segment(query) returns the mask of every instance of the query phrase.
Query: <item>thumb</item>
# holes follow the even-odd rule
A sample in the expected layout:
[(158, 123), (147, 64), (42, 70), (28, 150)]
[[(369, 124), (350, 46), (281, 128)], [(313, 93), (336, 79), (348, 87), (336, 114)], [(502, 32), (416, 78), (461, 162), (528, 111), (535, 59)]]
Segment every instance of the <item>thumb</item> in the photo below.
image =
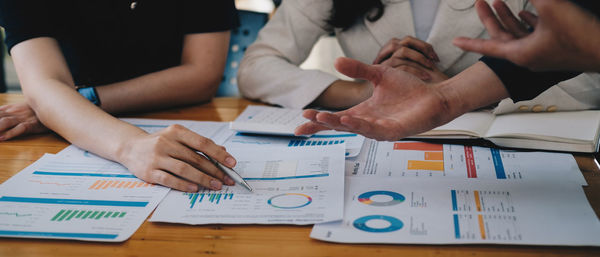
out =
[(355, 78), (369, 80), (374, 85), (378, 85), (381, 81), (384, 68), (383, 66), (375, 65), (368, 65), (359, 61), (349, 58), (344, 57), (336, 58), (335, 65), (334, 63), (336, 69), (343, 74), (352, 78)]

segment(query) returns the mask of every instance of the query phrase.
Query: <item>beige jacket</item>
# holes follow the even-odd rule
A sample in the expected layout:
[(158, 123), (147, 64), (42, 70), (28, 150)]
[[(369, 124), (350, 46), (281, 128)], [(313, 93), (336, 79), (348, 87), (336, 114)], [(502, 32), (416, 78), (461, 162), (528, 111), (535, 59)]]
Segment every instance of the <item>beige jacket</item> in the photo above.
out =
[[(379, 50), (392, 38), (402, 38), (406, 36), (415, 36), (413, 18), (409, 0), (382, 0), (385, 6), (384, 16), (374, 22), (363, 19), (350, 28), (344, 31), (332, 28), (327, 24), (332, 6), (332, 0), (285, 0), (273, 17), (259, 34), (256, 42), (248, 48), (239, 68), (238, 81), (240, 91), (244, 97), (291, 108), (303, 108), (313, 101), (332, 83), (339, 79), (335, 76), (318, 70), (303, 70), (298, 67), (308, 56), (313, 46), (321, 36), (334, 33), (345, 55), (369, 64), (375, 59)], [(488, 38), (485, 28), (481, 23), (473, 6), (475, 0), (441, 0), (433, 27), (427, 40), (434, 48), (441, 60), (438, 64), (438, 68), (449, 76), (455, 75), (478, 61), (480, 54), (463, 51), (452, 44), (452, 40), (458, 36), (477, 38)], [(590, 92), (600, 95), (600, 76), (596, 74), (585, 74), (550, 89), (535, 100), (514, 104), (508, 99), (502, 102), (495, 111), (500, 113), (518, 110), (540, 105), (543, 111), (554, 105), (550, 110), (564, 110), (585, 109), (600, 106), (600, 101), (590, 97)], [(532, 8), (527, 0), (505, 0), (514, 12)]]

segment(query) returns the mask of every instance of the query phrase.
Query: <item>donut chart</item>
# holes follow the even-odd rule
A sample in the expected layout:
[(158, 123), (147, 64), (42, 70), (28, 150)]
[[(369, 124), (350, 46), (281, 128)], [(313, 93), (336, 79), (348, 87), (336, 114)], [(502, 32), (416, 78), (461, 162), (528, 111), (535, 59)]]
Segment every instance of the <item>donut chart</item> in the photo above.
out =
[[(366, 232), (377, 233), (383, 233), (396, 231), (402, 229), (403, 225), (403, 222), (396, 218), (390, 216), (382, 215), (371, 215), (367, 216), (364, 216), (355, 220), (353, 223), (353, 226), (358, 229)], [(390, 224), (386, 227), (378, 228), (370, 226), (366, 223), (372, 220), (381, 220), (386, 221)]]
[[(397, 192), (378, 190), (380, 191), (371, 191), (363, 193), (358, 196), (358, 201), (364, 204), (375, 206), (390, 206), (402, 203), (404, 200), (405, 202), (405, 197)], [(372, 197), (377, 196), (379, 195), (388, 196), (392, 198), (388, 201), (376, 201), (372, 200)]]
[(312, 198), (306, 194), (296, 193), (285, 193), (283, 194), (276, 195), (268, 199), (267, 203), (273, 207), (281, 209), (292, 209), (301, 208), (308, 205), (312, 202)]

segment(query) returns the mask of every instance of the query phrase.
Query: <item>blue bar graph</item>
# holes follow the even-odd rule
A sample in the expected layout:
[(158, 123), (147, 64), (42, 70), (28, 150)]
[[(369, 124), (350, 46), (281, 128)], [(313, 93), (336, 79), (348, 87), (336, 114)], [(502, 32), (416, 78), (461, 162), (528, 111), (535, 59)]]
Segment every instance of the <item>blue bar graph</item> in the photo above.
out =
[(0, 202), (11, 202), (30, 203), (53, 204), (85, 205), (106, 206), (115, 206), (138, 207), (145, 207), (149, 202), (122, 201), (96, 200), (74, 199), (65, 199), (43, 198), (14, 197), (6, 196), (0, 197)]
[(350, 137), (356, 137), (359, 135), (355, 134), (340, 134), (336, 135), (312, 135), (311, 138), (333, 138)]
[(183, 194), (187, 196), (190, 201), (190, 210), (194, 207), (196, 203), (203, 203), (205, 196), (209, 202), (214, 204), (218, 204), (223, 200), (232, 200), (234, 195), (233, 193), (229, 193), (225, 192), (226, 193), (185, 193)]
[(345, 140), (322, 140), (302, 139), (293, 139), (288, 143), (288, 147), (293, 147), (312, 146), (329, 145), (333, 145), (345, 143)]
[(456, 190), (451, 190), (452, 201), (453, 211), (457, 211), (457, 199)]
[(503, 165), (500, 153), (498, 149), (490, 149), (491, 151), (492, 156), (494, 165), (495, 167), (496, 174), (498, 179), (506, 179), (506, 174)]
[(456, 239), (460, 239), (461, 236), (460, 235), (459, 218), (457, 214), (454, 214), (453, 217), (454, 221), (455, 233), (455, 237)]
[(9, 236), (18, 236), (41, 237), (47, 237), (70, 238), (80, 238), (109, 239), (113, 239), (117, 237), (117, 234), (104, 234), (82, 233), (73, 233), (51, 232), (24, 231), (0, 230), (0, 235)]

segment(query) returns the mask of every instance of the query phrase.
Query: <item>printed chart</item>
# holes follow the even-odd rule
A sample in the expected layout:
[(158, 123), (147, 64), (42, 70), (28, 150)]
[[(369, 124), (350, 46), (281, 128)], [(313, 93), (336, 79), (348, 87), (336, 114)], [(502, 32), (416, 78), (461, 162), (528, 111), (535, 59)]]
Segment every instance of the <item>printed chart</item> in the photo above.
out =
[(226, 187), (220, 191), (203, 190), (193, 194), (176, 191), (170, 192), (151, 217), (151, 221), (193, 224), (208, 224), (215, 223), (238, 224), (250, 223), (263, 224), (311, 224), (342, 219), (343, 210), (344, 175), (343, 171), (344, 147), (338, 144), (317, 147), (309, 149), (305, 148), (258, 147), (251, 149), (227, 148), (239, 160), (235, 170), (255, 189), (252, 193), (240, 186)]
[(262, 146), (299, 147), (316, 147), (326, 145), (345, 144), (346, 149), (345, 154), (346, 157), (353, 157), (359, 154), (365, 140), (364, 136), (349, 133), (331, 132), (317, 134), (307, 138), (305, 137), (275, 136), (269, 136), (252, 134), (232, 133), (229, 131), (223, 131), (220, 133), (230, 133), (230, 135), (223, 144), (228, 148), (235, 147)]
[[(346, 175), (360, 177), (366, 176), (385, 177), (399, 177), (424, 179), (457, 178), (488, 180), (520, 180), (533, 181), (562, 179), (568, 181), (573, 181), (587, 185), (573, 157), (568, 154), (537, 152), (527, 152), (505, 151), (492, 148), (456, 145), (446, 145), (409, 141), (387, 142), (379, 142), (370, 140), (365, 143), (363, 151), (357, 157), (346, 160)], [(545, 159), (546, 164), (542, 165), (535, 160)]]
[(46, 155), (16, 175), (0, 186), (0, 236), (68, 239), (102, 241), (123, 241), (130, 237), (160, 201), (168, 192), (167, 188), (146, 183), (136, 178), (123, 167), (115, 163), (91, 155), (87, 155), (82, 151), (75, 148), (69, 150), (75, 157)]
[[(584, 195), (580, 185), (574, 183), (549, 186), (541, 183), (535, 184), (516, 183), (508, 184), (501, 181), (484, 181), (446, 180), (448, 183), (423, 183), (419, 178), (389, 178), (384, 180), (374, 177), (346, 177), (346, 191), (344, 219), (340, 221), (315, 225), (311, 234), (313, 238), (327, 241), (347, 243), (401, 243), (434, 244), (493, 243), (560, 245), (600, 245), (600, 224)], [(570, 222), (564, 222), (564, 217), (570, 217)]]

